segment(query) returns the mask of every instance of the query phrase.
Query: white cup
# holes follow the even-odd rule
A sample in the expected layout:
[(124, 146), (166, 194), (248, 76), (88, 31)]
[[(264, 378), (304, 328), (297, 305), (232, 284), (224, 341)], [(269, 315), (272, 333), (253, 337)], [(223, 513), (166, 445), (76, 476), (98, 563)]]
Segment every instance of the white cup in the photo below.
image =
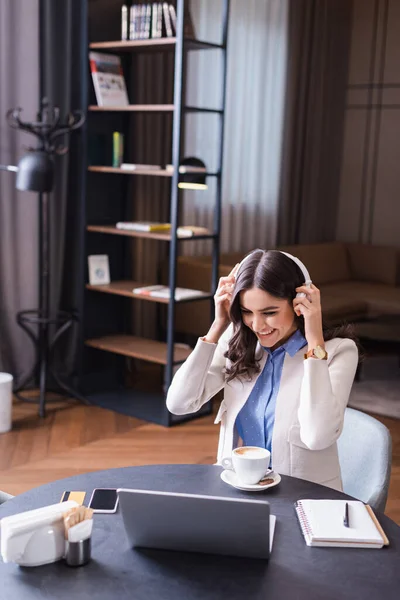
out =
[(12, 424), (12, 393), (13, 375), (6, 373), (0, 373), (0, 433), (4, 433), (10, 431)]
[(232, 458), (223, 458), (221, 463), (224, 468), (228, 470), (232, 470), (236, 473), (237, 477), (242, 483), (252, 485), (258, 483), (268, 470), (271, 456), (270, 451), (262, 447), (250, 446), (244, 446), (232, 450)]

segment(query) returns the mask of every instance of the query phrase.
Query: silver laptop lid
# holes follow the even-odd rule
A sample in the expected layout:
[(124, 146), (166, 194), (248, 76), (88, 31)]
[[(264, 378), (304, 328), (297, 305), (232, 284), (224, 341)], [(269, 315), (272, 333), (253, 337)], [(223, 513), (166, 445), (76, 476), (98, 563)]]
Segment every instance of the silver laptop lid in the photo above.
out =
[(269, 503), (264, 500), (233, 498), (133, 489), (118, 489), (120, 507), (128, 539), (132, 547), (153, 548), (269, 559), (269, 520), (270, 510)]

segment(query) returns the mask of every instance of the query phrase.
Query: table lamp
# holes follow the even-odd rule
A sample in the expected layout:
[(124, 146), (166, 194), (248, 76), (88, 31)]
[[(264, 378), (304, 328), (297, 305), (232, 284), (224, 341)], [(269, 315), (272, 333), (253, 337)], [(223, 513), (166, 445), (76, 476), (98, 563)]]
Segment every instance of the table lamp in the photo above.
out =
[(189, 157), (182, 160), (179, 167), (179, 178), (178, 187), (181, 189), (204, 190), (208, 189), (207, 182), (206, 184), (207, 171), (205, 163), (201, 160), (195, 157)]

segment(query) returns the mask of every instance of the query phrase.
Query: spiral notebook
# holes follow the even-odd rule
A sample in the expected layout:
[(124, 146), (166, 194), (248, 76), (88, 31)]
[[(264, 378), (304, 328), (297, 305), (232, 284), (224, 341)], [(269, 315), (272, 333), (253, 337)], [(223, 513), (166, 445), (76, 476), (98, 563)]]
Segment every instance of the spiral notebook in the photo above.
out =
[(371, 508), (359, 501), (348, 501), (349, 527), (344, 526), (344, 520), (346, 500), (316, 500), (304, 499), (295, 503), (295, 508), (304, 537), (308, 546), (326, 546), (368, 548), (380, 548), (390, 543)]

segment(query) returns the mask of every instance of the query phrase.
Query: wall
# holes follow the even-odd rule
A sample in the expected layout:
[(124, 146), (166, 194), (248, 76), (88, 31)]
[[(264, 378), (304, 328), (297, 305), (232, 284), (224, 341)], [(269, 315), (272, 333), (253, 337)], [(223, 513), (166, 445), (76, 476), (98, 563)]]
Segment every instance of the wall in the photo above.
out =
[[(29, 372), (34, 360), (33, 347), (26, 334), (16, 322), (16, 311), (32, 309), (37, 306), (38, 290), (38, 216), (37, 194), (29, 192), (21, 192), (15, 189), (15, 173), (0, 171), (0, 370), (8, 370), (13, 374), (17, 384), (24, 375)], [(35, 138), (31, 135), (11, 128), (6, 119), (7, 110), (16, 107), (22, 107), (22, 120), (34, 121), (38, 108), (39, 90), (39, 32), (39, 12), (38, 1), (13, 0), (7, 2), (3, 0), (0, 4), (0, 164), (16, 165), (26, 148), (35, 144)]]
[(389, 245), (399, 245), (400, 205), (400, 53), (400, 2), (396, 0), (353, 0), (353, 19), (351, 53), (348, 81), (345, 129), (337, 229), (337, 239), (344, 241), (358, 241)]

